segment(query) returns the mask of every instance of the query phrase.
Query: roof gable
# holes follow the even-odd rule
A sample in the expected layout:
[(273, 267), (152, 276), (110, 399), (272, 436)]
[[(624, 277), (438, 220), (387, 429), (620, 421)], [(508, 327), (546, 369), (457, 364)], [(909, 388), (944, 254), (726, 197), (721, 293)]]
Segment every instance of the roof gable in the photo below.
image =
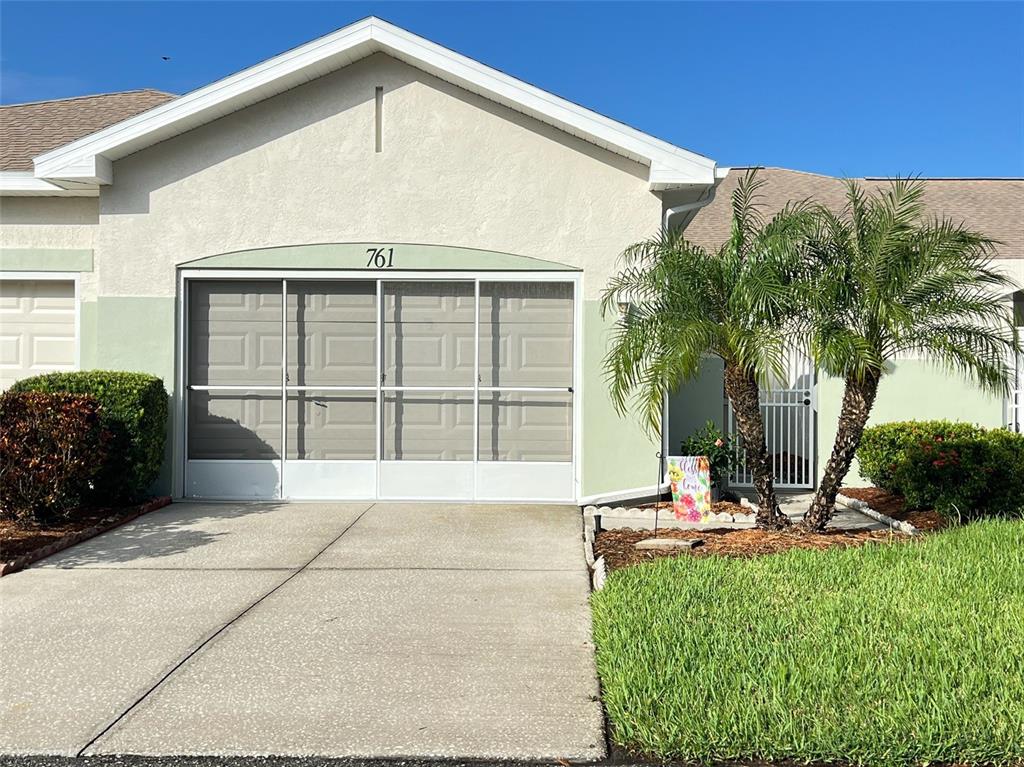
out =
[(112, 162), (135, 152), (341, 68), (373, 53), (383, 52), (453, 84), (528, 115), (603, 148), (648, 166), (650, 187), (655, 190), (715, 184), (715, 161), (655, 138), (540, 89), (372, 16), (131, 118), (34, 158), (34, 177), (65, 185), (113, 183)]

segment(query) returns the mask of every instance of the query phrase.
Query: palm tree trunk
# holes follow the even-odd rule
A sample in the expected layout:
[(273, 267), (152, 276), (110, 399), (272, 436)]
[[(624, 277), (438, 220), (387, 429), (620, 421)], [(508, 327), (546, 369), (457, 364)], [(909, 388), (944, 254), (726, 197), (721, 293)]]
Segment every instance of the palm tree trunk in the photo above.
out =
[(759, 506), (756, 521), (758, 527), (768, 529), (779, 529), (789, 525), (790, 521), (780, 510), (774, 487), (774, 479), (765, 438), (763, 421), (760, 409), (759, 388), (753, 375), (730, 363), (726, 363), (724, 373), (725, 390), (733, 409), (746, 455), (747, 465), (752, 473)]
[(810, 507), (804, 517), (803, 524), (808, 530), (823, 531), (834, 514), (836, 498), (843, 480), (848, 472), (874, 404), (881, 374), (873, 371), (861, 381), (851, 376), (846, 379), (842, 404), (834, 446), (817, 491)]

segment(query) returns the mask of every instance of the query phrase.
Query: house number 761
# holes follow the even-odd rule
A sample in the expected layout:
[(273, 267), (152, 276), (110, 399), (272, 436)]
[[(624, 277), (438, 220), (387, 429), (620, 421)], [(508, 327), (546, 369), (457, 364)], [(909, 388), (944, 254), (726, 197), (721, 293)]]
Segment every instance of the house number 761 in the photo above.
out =
[(366, 251), (369, 256), (366, 266), (367, 268), (374, 267), (378, 269), (389, 268), (393, 267), (394, 248), (368, 248)]

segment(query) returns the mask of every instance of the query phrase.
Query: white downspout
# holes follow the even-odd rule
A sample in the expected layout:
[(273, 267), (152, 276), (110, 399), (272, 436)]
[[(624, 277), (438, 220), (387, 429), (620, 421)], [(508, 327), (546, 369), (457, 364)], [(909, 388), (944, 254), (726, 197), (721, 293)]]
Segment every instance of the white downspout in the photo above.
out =
[(670, 218), (680, 213), (688, 212), (697, 210), (706, 206), (714, 200), (717, 187), (717, 185), (709, 187), (706, 198), (697, 201), (683, 204), (665, 209), (663, 219), (663, 229), (666, 233), (669, 229), (669, 222)]
[[(708, 189), (705, 197), (694, 202), (687, 203), (665, 209), (663, 220), (663, 232), (669, 233), (669, 219), (678, 214), (698, 210), (708, 205), (714, 200), (717, 187), (717, 183)], [(669, 451), (669, 437), (668, 433), (669, 411), (669, 402), (667, 396), (663, 396), (661, 420), (661, 455), (662, 467), (667, 462)], [(658, 488), (662, 493), (667, 485), (662, 485)]]

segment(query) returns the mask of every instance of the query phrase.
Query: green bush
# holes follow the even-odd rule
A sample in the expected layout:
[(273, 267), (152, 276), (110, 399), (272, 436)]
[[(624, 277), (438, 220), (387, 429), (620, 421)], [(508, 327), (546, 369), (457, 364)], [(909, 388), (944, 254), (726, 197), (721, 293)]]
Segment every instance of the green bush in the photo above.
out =
[(100, 402), (93, 396), (61, 393), (8, 392), (0, 396), (0, 507), (5, 515), (14, 518), (30, 518), (42, 523), (66, 518), (82, 507), (107, 455), (111, 434), (103, 428)]
[(949, 518), (964, 519), (986, 516), (1014, 516), (1024, 510), (1024, 436), (1002, 429), (986, 429), (970, 424), (942, 421), (889, 423), (866, 429), (857, 454), (862, 474), (877, 486), (904, 496), (910, 508), (933, 508)]
[(944, 441), (951, 438), (974, 437), (985, 431), (980, 427), (969, 423), (940, 420), (930, 421), (911, 421), (887, 423), (866, 428), (856, 453), (860, 468), (860, 473), (876, 486), (892, 492), (898, 492), (894, 486), (893, 474), (904, 451), (926, 440)]
[(133, 502), (143, 496), (158, 476), (163, 461), (168, 417), (168, 396), (160, 378), (142, 373), (94, 370), (51, 374), (25, 379), (16, 383), (10, 391), (64, 392), (93, 395), (102, 406), (101, 415), (104, 427), (112, 434), (108, 457), (95, 481), (95, 492), (99, 503)]

